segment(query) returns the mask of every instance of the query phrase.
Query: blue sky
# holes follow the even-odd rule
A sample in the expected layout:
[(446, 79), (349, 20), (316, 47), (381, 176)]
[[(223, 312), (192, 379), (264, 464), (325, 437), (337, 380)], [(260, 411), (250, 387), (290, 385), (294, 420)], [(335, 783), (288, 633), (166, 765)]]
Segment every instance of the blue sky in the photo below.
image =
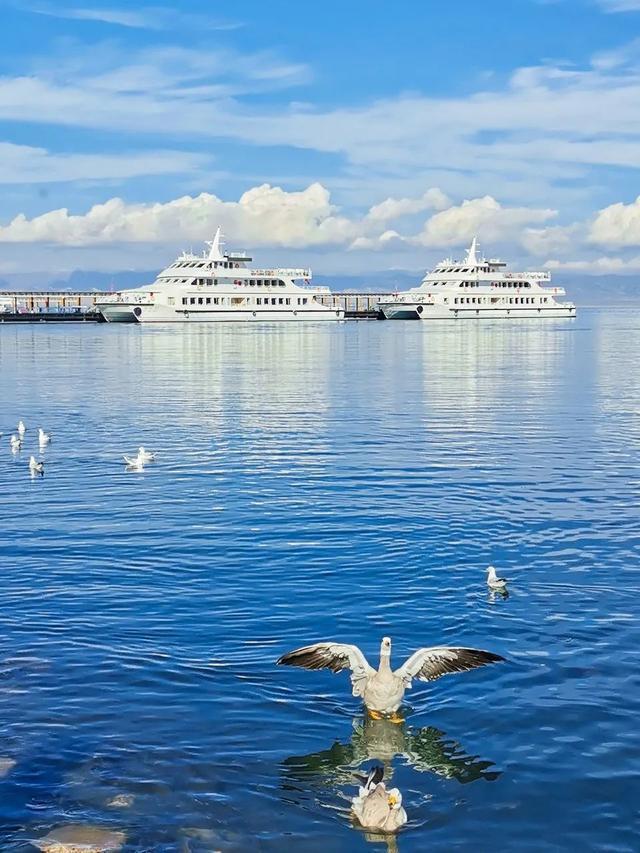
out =
[(385, 3), (374, 0), (308, 4), (285, 2), (190, 2), (142, 5), (74, 0), (1, 2), (0, 57), (0, 275), (23, 266), (26, 246), (33, 269), (158, 267), (179, 246), (199, 242), (220, 221), (233, 244), (262, 249), (261, 258), (305, 259), (327, 270), (418, 269), (459, 248), (477, 231), (484, 244), (522, 262), (559, 269), (630, 273), (640, 270), (640, 0), (463, 0)]

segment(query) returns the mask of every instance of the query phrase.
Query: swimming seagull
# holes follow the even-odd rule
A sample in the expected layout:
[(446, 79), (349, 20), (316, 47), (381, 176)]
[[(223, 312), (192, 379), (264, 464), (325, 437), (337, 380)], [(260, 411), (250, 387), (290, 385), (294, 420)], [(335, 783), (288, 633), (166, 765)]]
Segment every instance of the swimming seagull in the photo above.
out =
[(138, 458), (142, 460), (145, 464), (155, 459), (155, 455), (146, 450), (143, 446), (140, 446), (138, 450)]
[(369, 773), (357, 796), (352, 799), (352, 810), (355, 817), (363, 828), (371, 830), (377, 830), (385, 832), (395, 832), (407, 822), (407, 814), (402, 805), (402, 796), (398, 788), (387, 790), (383, 778), (384, 772), (382, 767), (376, 765)]
[(44, 475), (44, 462), (38, 462), (32, 454), (29, 461), (29, 469), (32, 476), (36, 476), (38, 474), (42, 476)]
[(23, 438), (26, 431), (26, 427), (23, 421), (21, 420), (20, 420), (17, 427), (18, 435), (19, 433), (20, 438)]
[(14, 453), (20, 450), (21, 446), (22, 446), (22, 442), (20, 438), (14, 434), (10, 438), (10, 444), (11, 448)]
[(489, 588), (493, 590), (505, 592), (507, 587), (507, 580), (504, 578), (498, 578), (495, 567), (490, 566), (486, 569), (487, 573), (487, 584)]
[(124, 459), (129, 469), (134, 470), (140, 471), (144, 470), (144, 461), (139, 455), (135, 457), (128, 457), (127, 455), (123, 455), (123, 459)]
[(50, 443), (51, 439), (51, 435), (47, 433), (40, 427), (38, 432), (39, 438), (39, 443), (40, 447), (43, 447)]
[(375, 670), (357, 646), (332, 642), (321, 642), (292, 651), (279, 658), (278, 664), (304, 667), (313, 670), (327, 668), (336, 673), (346, 669), (351, 669), (352, 695), (362, 697), (369, 714), (376, 719), (389, 715), (394, 722), (403, 721), (396, 713), (402, 702), (405, 691), (411, 687), (414, 678), (424, 681), (435, 680), (446, 674), (470, 670), (487, 664), (505, 660), (499, 655), (482, 650), (453, 647), (433, 647), (421, 648), (411, 655), (399, 669), (392, 670), (390, 666), (391, 638), (384, 637), (381, 643), (379, 668)]

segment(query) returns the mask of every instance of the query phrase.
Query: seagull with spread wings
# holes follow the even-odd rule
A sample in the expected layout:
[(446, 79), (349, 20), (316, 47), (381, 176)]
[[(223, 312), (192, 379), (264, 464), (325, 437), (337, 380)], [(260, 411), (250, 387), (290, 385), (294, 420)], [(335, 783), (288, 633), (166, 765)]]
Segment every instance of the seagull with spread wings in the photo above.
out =
[(469, 670), (505, 659), (499, 655), (482, 650), (454, 647), (430, 647), (417, 649), (396, 671), (390, 667), (391, 639), (385, 636), (381, 642), (379, 666), (377, 670), (369, 664), (364, 654), (357, 646), (333, 642), (321, 642), (292, 651), (279, 658), (277, 664), (303, 667), (311, 670), (330, 669), (335, 673), (350, 668), (353, 695), (361, 697), (370, 715), (375, 718), (386, 716), (397, 722), (402, 720), (396, 713), (402, 702), (405, 691), (411, 687), (414, 678), (424, 681), (436, 680), (444, 675)]

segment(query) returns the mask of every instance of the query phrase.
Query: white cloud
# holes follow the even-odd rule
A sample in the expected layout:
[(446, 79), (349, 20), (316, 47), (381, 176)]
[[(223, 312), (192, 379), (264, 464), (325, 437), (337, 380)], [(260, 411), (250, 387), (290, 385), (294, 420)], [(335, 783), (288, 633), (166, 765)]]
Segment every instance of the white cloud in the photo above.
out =
[(348, 243), (357, 236), (356, 226), (347, 219), (338, 216), (326, 189), (316, 182), (300, 192), (289, 192), (265, 184), (254, 188), (243, 194), (238, 202), (226, 202), (212, 194), (204, 193), (196, 197), (185, 196), (163, 204), (128, 204), (118, 198), (94, 206), (85, 214), (74, 215), (65, 209), (54, 210), (31, 219), (20, 214), (0, 230), (0, 243), (53, 243), (70, 246), (83, 246), (108, 243), (146, 242), (163, 244), (182, 240), (187, 242), (208, 239), (219, 224), (233, 237), (234, 243), (294, 247)]
[[(398, 178), (399, 183), (420, 172), (444, 175), (439, 184), (444, 192), (451, 192), (445, 176), (458, 185), (462, 173), (469, 181), (482, 174), (482, 192), (496, 193), (495, 187), (514, 187), (514, 196), (504, 199), (515, 204), (527, 185), (540, 194), (552, 187), (557, 196), (576, 190), (569, 183), (586, 187), (584, 177), (594, 167), (615, 165), (631, 169), (640, 168), (640, 67), (635, 60), (596, 62), (582, 69), (551, 65), (517, 70), (504, 87), (474, 92), (465, 97), (435, 97), (428, 94), (402, 95), (356, 106), (324, 109), (305, 104), (247, 100), (245, 96), (301, 84), (310, 78), (309, 68), (267, 54), (239, 55), (196, 45), (192, 50), (160, 49), (138, 53), (134, 59), (109, 51), (101, 73), (96, 72), (97, 46), (89, 55), (67, 50), (68, 60), (52, 62), (24, 76), (0, 79), (0, 120), (35, 122), (186, 139), (229, 139), (254, 146), (289, 146), (341, 155), (348, 169), (358, 169), (366, 181)], [(593, 109), (598, 103), (606, 103), (606, 109)]]
[(544, 266), (550, 270), (580, 272), (591, 275), (621, 275), (635, 273), (640, 271), (640, 256), (625, 258), (602, 256), (598, 258), (569, 261), (563, 261), (556, 259), (551, 259), (545, 262)]
[[(426, 197), (434, 202), (444, 202), (444, 196), (432, 188), (413, 199), (386, 199), (360, 215), (346, 215), (332, 201), (328, 188), (316, 182), (297, 192), (266, 184), (257, 185), (230, 202), (210, 193), (183, 196), (163, 203), (130, 203), (116, 197), (78, 214), (62, 207), (30, 218), (21, 213), (0, 228), (4, 255), (30, 243), (29, 262), (38, 266), (38, 258), (51, 258), (51, 252), (58, 252), (68, 267), (73, 265), (73, 254), (116, 269), (157, 256), (208, 239), (219, 224), (233, 246), (275, 250), (286, 248), (289, 255), (302, 252), (306, 259), (315, 252), (326, 258), (329, 251), (344, 259), (352, 252), (364, 264), (397, 264), (426, 268), (437, 259), (424, 250), (464, 249), (474, 235), (479, 237), (482, 250), (493, 256), (503, 251), (514, 261), (525, 258), (521, 250), (538, 264), (544, 260), (549, 269), (606, 274), (631, 274), (640, 270), (640, 256), (594, 256), (593, 245), (596, 241), (622, 247), (640, 245), (640, 198), (631, 204), (609, 205), (589, 220), (564, 226), (552, 223), (558, 212), (549, 208), (529, 208), (506, 205), (489, 196), (465, 200), (429, 215), (417, 233), (411, 224), (401, 229), (389, 228), (386, 219), (424, 206)], [(33, 180), (52, 168), (63, 168), (45, 152), (38, 152), (43, 159), (33, 167)], [(118, 168), (116, 161), (102, 165), (105, 175)], [(85, 171), (95, 173), (97, 164), (89, 160)], [(371, 216), (371, 211), (386, 210), (385, 215)], [(73, 161), (73, 174), (77, 174), (79, 164)]]
[(139, 6), (135, 9), (111, 7), (70, 7), (42, 3), (40, 4), (20, 4), (20, 8), (33, 13), (64, 19), (96, 22), (136, 29), (161, 30), (169, 30), (175, 27), (189, 27), (202, 30), (224, 30), (237, 29), (241, 24), (218, 20), (209, 15), (200, 15), (182, 12), (172, 8), (157, 6)]
[(435, 214), (426, 221), (418, 240), (425, 246), (455, 246), (466, 242), (478, 235), (485, 242), (501, 242), (518, 238), (525, 226), (548, 221), (558, 215), (556, 210), (518, 207), (504, 207), (490, 195), (480, 198), (462, 201), (462, 205), (450, 207)]
[(348, 248), (351, 250), (358, 250), (377, 251), (384, 250), (389, 251), (390, 247), (396, 249), (409, 243), (395, 230), (389, 229), (374, 237), (361, 236), (356, 238)]
[(640, 0), (595, 0), (604, 11), (614, 13), (636, 11), (640, 11)]
[(627, 246), (640, 245), (640, 195), (635, 201), (629, 204), (619, 203), (613, 204), (599, 211), (591, 226), (589, 237), (590, 242), (604, 245)]
[(429, 210), (443, 210), (450, 206), (451, 202), (445, 194), (438, 188), (431, 188), (418, 198), (387, 198), (382, 202), (373, 206), (369, 211), (368, 218), (377, 222), (385, 222), (393, 220), (407, 214), (413, 214)]
[(166, 151), (124, 152), (118, 155), (96, 154), (55, 154), (45, 149), (0, 142), (0, 185), (88, 181), (121, 180), (150, 175), (183, 174), (202, 169), (211, 161), (207, 156), (180, 151)]
[(525, 228), (522, 233), (519, 242), (532, 256), (547, 256), (551, 253), (559, 253), (563, 254), (583, 244), (586, 231), (586, 226), (582, 223), (576, 223), (568, 226), (554, 225), (542, 228)]

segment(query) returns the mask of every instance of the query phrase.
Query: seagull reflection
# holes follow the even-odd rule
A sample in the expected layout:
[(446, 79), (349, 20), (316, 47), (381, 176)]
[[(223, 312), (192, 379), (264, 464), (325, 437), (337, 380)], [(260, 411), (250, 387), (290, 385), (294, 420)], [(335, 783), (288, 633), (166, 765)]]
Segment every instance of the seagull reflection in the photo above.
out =
[[(415, 730), (404, 723), (398, 724), (388, 719), (374, 719), (367, 716), (354, 718), (352, 735), (347, 744), (337, 741), (328, 749), (302, 756), (291, 756), (281, 764), (282, 786), (290, 798), (298, 802), (311, 796), (323, 801), (328, 790), (345, 788), (339, 794), (350, 803), (350, 789), (358, 784), (363, 765), (373, 761), (383, 765), (385, 781), (390, 782), (394, 772), (393, 763), (396, 758), (403, 759), (402, 763), (420, 772), (428, 772), (465, 784), (479, 780), (493, 781), (501, 775), (492, 762), (465, 753), (461, 746), (434, 726)], [(397, 851), (397, 839), (392, 835), (370, 831), (363, 834), (367, 841), (386, 843), (389, 853)], [(410, 822), (412, 818), (411, 809), (407, 806)], [(328, 808), (336, 807), (326, 802)]]
[(381, 762), (385, 770), (385, 778), (389, 780), (393, 777), (393, 760), (397, 757), (405, 758), (405, 764), (420, 772), (431, 772), (443, 777), (454, 779), (463, 784), (482, 779), (494, 781), (501, 773), (493, 768), (493, 763), (474, 756), (467, 755), (458, 743), (447, 738), (443, 732), (432, 726), (415, 730), (404, 723), (398, 724), (386, 719), (375, 720), (367, 715), (363, 718), (354, 719), (352, 736), (349, 743), (335, 742), (329, 749), (299, 757), (293, 756), (285, 760), (282, 765), (287, 787), (295, 788), (309, 782), (319, 784), (352, 785), (357, 771), (363, 763), (373, 760)]
[(498, 601), (507, 600), (509, 597), (509, 592), (506, 588), (503, 590), (499, 590), (489, 589), (488, 594), (488, 601), (490, 604), (494, 604)]

